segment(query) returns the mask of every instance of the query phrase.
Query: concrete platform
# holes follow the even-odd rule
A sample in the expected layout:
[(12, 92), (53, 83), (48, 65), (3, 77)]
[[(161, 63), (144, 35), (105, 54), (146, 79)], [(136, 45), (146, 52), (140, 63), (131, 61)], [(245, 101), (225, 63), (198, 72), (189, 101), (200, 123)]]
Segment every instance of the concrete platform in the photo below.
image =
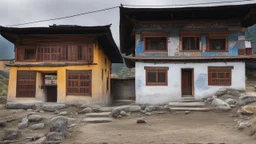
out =
[(210, 111), (214, 109), (210, 108), (206, 108), (202, 107), (198, 108), (192, 107), (193, 108), (189, 107), (170, 107), (169, 109), (172, 111)]
[(111, 112), (100, 112), (98, 113), (88, 113), (84, 116), (89, 117), (109, 117), (111, 114)]
[(112, 122), (112, 118), (85, 118), (83, 121), (87, 123), (105, 123)]
[(205, 103), (201, 102), (171, 102), (170, 101), (169, 106), (178, 107), (201, 107), (205, 106)]

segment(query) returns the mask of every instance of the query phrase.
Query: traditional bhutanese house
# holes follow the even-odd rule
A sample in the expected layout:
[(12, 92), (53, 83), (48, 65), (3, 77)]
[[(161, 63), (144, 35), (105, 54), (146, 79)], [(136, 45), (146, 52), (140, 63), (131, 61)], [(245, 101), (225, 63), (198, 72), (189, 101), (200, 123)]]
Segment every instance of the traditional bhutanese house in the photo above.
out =
[(54, 25), (49, 27), (14, 28), (12, 27), (0, 27), (0, 32), (3, 37), (15, 45), (15, 63), (8, 65), (10, 68), (9, 84), (7, 100), (9, 102), (20, 102), (24, 101), (70, 103), (91, 103), (106, 104), (110, 102), (110, 86), (111, 64), (114, 63), (122, 63), (122, 57), (112, 37), (110, 29), (110, 25), (104, 26), (98, 26), (86, 27), (84, 26)]
[(251, 48), (245, 49), (245, 38), (244, 33), (247, 27), (255, 24), (256, 4), (242, 4), (238, 5), (210, 6), (179, 7), (165, 8), (135, 8), (120, 6), (120, 44), (121, 52), (126, 54), (125, 60), (128, 67), (135, 67), (136, 104), (160, 104), (167, 103), (171, 101), (179, 101), (188, 97), (192, 99), (201, 99), (213, 95), (219, 88), (232, 88), (240, 90), (245, 90), (245, 61), (255, 59), (251, 54)]

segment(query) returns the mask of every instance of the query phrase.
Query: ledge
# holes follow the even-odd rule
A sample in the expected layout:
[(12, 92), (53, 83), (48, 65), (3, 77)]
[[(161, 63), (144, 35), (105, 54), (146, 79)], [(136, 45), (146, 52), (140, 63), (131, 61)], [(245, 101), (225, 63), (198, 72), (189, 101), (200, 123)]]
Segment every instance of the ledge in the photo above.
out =
[(49, 63), (41, 62), (39, 63), (18, 63), (10, 64), (6, 64), (6, 66), (13, 67), (44, 67), (48, 66), (53, 67), (70, 66), (88, 65), (97, 65), (97, 63), (93, 63), (81, 62), (57, 62), (53, 63), (55, 62)]

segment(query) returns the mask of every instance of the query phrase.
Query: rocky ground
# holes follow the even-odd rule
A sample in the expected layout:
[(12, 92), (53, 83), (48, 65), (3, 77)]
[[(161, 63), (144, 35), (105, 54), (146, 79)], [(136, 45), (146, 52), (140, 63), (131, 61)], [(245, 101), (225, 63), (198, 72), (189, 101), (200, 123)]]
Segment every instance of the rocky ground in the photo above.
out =
[[(120, 143), (214, 143), (247, 144), (252, 144), (256, 142), (256, 98), (255, 94), (248, 94), (244, 92), (231, 89), (221, 89), (213, 96), (205, 99), (201, 102), (189, 103), (189, 108), (191, 108), (191, 104), (195, 104), (200, 107), (203, 105), (203, 110), (207, 110), (207, 112), (197, 112), (192, 109), (180, 111), (174, 110), (173, 105), (177, 106), (178, 103), (171, 103), (164, 105), (153, 106), (151, 105), (128, 105), (112, 107), (105, 107), (82, 105), (71, 105), (51, 103), (40, 103), (36, 104), (32, 103), (10, 103), (0, 106), (0, 134), (1, 138), (0, 143), (42, 144), (47, 143), (87, 144)], [(187, 105), (187, 103), (182, 103), (182, 106)]]

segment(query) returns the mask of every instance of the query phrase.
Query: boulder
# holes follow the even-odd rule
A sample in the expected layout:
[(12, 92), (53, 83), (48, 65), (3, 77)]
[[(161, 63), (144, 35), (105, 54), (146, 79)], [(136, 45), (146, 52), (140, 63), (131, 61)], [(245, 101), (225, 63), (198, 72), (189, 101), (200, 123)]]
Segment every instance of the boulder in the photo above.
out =
[(0, 128), (2, 128), (6, 126), (6, 122), (2, 120), (0, 120)]
[(47, 140), (48, 139), (44, 136), (35, 141), (27, 143), (28, 144), (45, 144)]
[(65, 139), (65, 135), (63, 133), (55, 132), (49, 132), (47, 135), (47, 140), (50, 141), (60, 141)]
[(214, 98), (212, 102), (212, 105), (216, 107), (217, 109), (222, 110), (230, 110), (231, 108), (228, 103), (227, 103), (220, 99), (216, 98)]
[(51, 119), (50, 126), (50, 132), (55, 132), (62, 133), (65, 137), (67, 136), (68, 126), (68, 118), (63, 116), (57, 116), (59, 117), (55, 117)]
[(129, 106), (119, 106), (121, 107), (117, 107), (113, 109), (111, 113), (112, 117), (116, 117), (114, 118), (118, 117), (118, 116), (122, 110), (127, 111), (129, 110)]
[(37, 123), (39, 124), (34, 124), (30, 126), (30, 129), (33, 130), (39, 130), (44, 128), (44, 123)]
[(28, 127), (29, 121), (27, 117), (26, 117), (22, 119), (21, 123), (19, 123), (18, 128), (20, 129), (24, 129)]
[(253, 115), (251, 114), (256, 114), (256, 104), (248, 104), (250, 105), (246, 105), (241, 108), (241, 113), (244, 114)]
[(65, 111), (61, 112), (60, 111), (59, 115), (64, 115), (62, 116), (69, 114)]
[(126, 116), (127, 115), (125, 111), (122, 110), (120, 113), (121, 116)]
[(256, 95), (242, 95), (244, 96), (240, 96), (239, 99), (239, 105), (241, 106), (256, 102)]
[(93, 109), (91, 107), (87, 107), (85, 108), (78, 113), (82, 113), (81, 114), (89, 113), (93, 112)]
[(223, 95), (226, 94), (227, 90), (226, 88), (221, 88), (213, 95), (216, 95), (218, 97)]
[(12, 129), (4, 129), (3, 132), (4, 133), (2, 139), (3, 140), (12, 140), (16, 139), (21, 136), (21, 131)]
[(247, 122), (240, 122), (238, 125), (238, 129), (240, 130), (244, 129), (249, 126), (249, 123)]
[(151, 112), (147, 112), (146, 111), (145, 115), (149, 116), (153, 114)]
[(45, 104), (42, 106), (42, 110), (49, 112), (55, 112), (57, 110), (64, 109), (62, 108), (67, 108), (67, 105), (65, 104), (61, 104), (57, 103), (53, 104), (52, 103), (50, 104)]
[(230, 105), (237, 105), (239, 103), (237, 101), (231, 98), (229, 98), (223, 101), (227, 103)]
[(137, 121), (138, 124), (142, 124), (147, 122), (145, 120), (142, 116), (142, 118), (139, 118)]
[(122, 115), (118, 115), (117, 118), (120, 119), (122, 118)]
[(141, 107), (137, 105), (133, 105), (129, 107), (129, 111), (132, 112), (140, 112), (141, 108)]
[(9, 109), (35, 109), (36, 107), (37, 106), (33, 103), (18, 103), (10, 102), (6, 104), (6, 108)]
[(156, 110), (158, 109), (154, 106), (147, 106), (145, 109), (146, 112), (151, 112)]
[(32, 140), (30, 141), (35, 141), (43, 137), (45, 137), (45, 134), (41, 133), (35, 133), (28, 135), (28, 139), (29, 138)]
[(29, 115), (28, 118), (29, 122), (39, 122), (44, 118), (42, 116), (38, 115)]
[(227, 89), (227, 94), (232, 96), (235, 97), (239, 97), (240, 96), (240, 92), (238, 90), (232, 89)]

